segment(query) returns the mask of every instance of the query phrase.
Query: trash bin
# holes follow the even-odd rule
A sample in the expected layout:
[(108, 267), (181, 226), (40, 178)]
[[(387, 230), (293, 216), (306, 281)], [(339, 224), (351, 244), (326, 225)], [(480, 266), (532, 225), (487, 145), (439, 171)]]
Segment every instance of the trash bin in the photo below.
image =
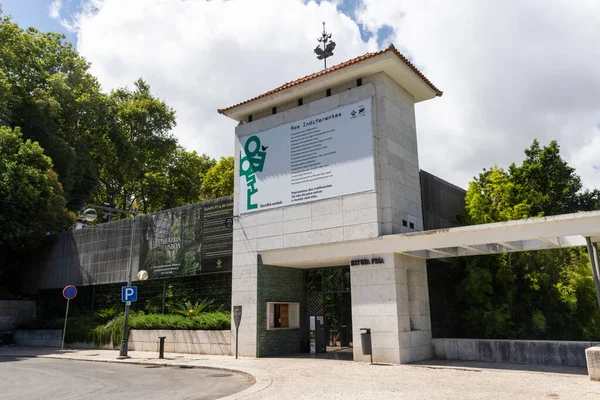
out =
[(361, 332), (361, 336), (362, 354), (365, 355), (370, 355), (371, 360), (371, 364), (373, 362), (372, 357), (372, 348), (371, 333), (371, 329), (369, 328), (360, 328), (360, 331), (364, 331), (366, 332)]
[(348, 328), (347, 325), (342, 325), (340, 329), (340, 346), (343, 347), (347, 347), (350, 345), (349, 340)]

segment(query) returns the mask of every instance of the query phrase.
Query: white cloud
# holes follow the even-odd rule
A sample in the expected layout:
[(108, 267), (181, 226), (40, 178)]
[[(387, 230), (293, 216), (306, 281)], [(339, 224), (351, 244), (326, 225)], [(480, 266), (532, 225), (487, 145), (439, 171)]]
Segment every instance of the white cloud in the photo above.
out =
[(424, 0), (419, 2), (398, 0), (366, 0), (357, 17), (374, 31), (386, 23), (394, 28), (396, 45), (406, 50), (428, 77), (445, 92), (442, 98), (417, 105), (417, 118), (421, 167), (463, 187), (479, 171), (496, 163), (504, 167), (513, 162), (520, 162), (524, 157), (523, 151), (536, 137), (544, 145), (556, 138), (564, 156), (583, 178), (586, 186), (600, 187), (600, 176), (593, 167), (592, 162), (582, 162), (584, 153), (590, 155), (589, 143), (595, 143), (600, 151), (598, 123), (600, 119), (600, 41), (600, 3), (594, 0), (573, 2), (561, 1), (465, 1)]
[[(595, 147), (600, 151), (600, 75), (597, 71), (600, 64), (600, 4), (596, 0), (576, 1), (509, 0), (500, 2), (425, 0), (365, 0), (356, 12), (357, 19), (373, 34), (386, 25), (395, 29), (390, 38), (444, 93), (444, 97), (417, 105), (417, 119), (421, 167), (462, 187), (483, 168), (497, 163), (502, 167), (522, 159), (524, 149), (537, 137), (543, 145), (557, 138), (568, 161), (577, 168), (587, 186), (600, 186), (600, 176), (594, 166)], [(78, 49), (92, 64), (92, 72), (98, 76), (105, 89), (128, 85), (141, 76), (152, 85), (154, 92), (177, 110), (178, 122), (176, 133), (184, 146), (213, 156), (230, 155), (233, 150), (233, 122), (216, 113), (216, 108), (228, 106), (320, 69), (322, 64), (311, 53), (324, 20), (338, 45), (332, 65), (376, 48), (376, 36), (368, 43), (362, 42), (357, 23), (338, 11), (335, 3), (294, 0), (185, 0), (91, 0), (84, 4), (84, 11), (70, 23), (78, 33)]]
[(52, 0), (51, 4), (49, 6), (49, 13), (50, 17), (54, 19), (58, 19), (60, 16), (60, 11), (62, 7), (62, 0)]
[(338, 48), (332, 61), (337, 63), (376, 48), (376, 44), (362, 42), (357, 24), (337, 11), (335, 5), (327, 2), (319, 4), (294, 0), (176, 1), (140, 0), (134, 1), (107, 0), (93, 2), (96, 11), (80, 15), (76, 23), (79, 27), (77, 48), (92, 64), (92, 71), (99, 79), (105, 90), (128, 85), (141, 76), (150, 83), (154, 93), (176, 109), (178, 125), (175, 132), (184, 146), (217, 157), (233, 154), (234, 122), (217, 113), (216, 109), (232, 105), (262, 93), (289, 81), (321, 69), (321, 63), (312, 54), (324, 20), (338, 42)]

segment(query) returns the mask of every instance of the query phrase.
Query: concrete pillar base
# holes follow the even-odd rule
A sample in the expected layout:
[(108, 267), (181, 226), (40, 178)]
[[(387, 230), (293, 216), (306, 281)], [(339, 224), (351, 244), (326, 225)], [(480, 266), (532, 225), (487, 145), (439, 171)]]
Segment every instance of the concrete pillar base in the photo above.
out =
[(600, 381), (600, 346), (597, 346), (588, 348), (585, 352), (586, 354), (587, 367), (590, 380), (596, 381)]

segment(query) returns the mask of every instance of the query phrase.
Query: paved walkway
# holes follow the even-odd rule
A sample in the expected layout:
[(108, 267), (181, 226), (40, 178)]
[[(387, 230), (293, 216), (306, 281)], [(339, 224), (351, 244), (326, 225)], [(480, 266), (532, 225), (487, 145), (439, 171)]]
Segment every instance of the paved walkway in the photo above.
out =
[(10, 347), (0, 347), (0, 357), (7, 358), (29, 357), (33, 356), (104, 362), (116, 362), (154, 364), (188, 367), (203, 367), (242, 371), (255, 376), (256, 384), (250, 388), (231, 396), (226, 399), (341, 399), (493, 399), (600, 399), (600, 383), (590, 381), (584, 369), (525, 366), (512, 364), (436, 362), (396, 366), (388, 365), (372, 365), (347, 361), (317, 359), (308, 357), (290, 358), (265, 358), (261, 359), (220, 356), (178, 354), (167, 354), (165, 359), (158, 359), (158, 353), (132, 351), (128, 360), (117, 360), (118, 351), (106, 350), (67, 350), (62, 354), (56, 349)]

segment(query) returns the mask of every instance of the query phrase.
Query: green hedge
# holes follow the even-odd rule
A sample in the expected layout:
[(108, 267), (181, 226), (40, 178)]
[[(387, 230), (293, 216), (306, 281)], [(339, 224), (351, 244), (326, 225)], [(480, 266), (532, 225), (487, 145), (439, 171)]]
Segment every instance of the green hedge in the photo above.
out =
[(144, 329), (148, 330), (155, 329), (166, 329), (175, 330), (179, 329), (188, 330), (225, 330), (230, 329), (230, 324), (231, 318), (230, 313), (218, 312), (203, 313), (193, 317), (186, 317), (178, 315), (166, 314), (139, 314), (133, 315), (130, 319), (130, 325), (131, 329)]
[[(192, 317), (185, 317), (180, 315), (166, 314), (148, 314), (131, 312), (129, 319), (129, 330), (152, 330), (229, 330), (231, 317), (230, 313), (220, 312), (205, 313)], [(123, 315), (121, 314), (111, 320), (107, 324), (96, 326), (92, 331), (93, 342), (98, 346), (100, 346), (112, 343), (116, 346), (121, 342), (123, 335)]]

